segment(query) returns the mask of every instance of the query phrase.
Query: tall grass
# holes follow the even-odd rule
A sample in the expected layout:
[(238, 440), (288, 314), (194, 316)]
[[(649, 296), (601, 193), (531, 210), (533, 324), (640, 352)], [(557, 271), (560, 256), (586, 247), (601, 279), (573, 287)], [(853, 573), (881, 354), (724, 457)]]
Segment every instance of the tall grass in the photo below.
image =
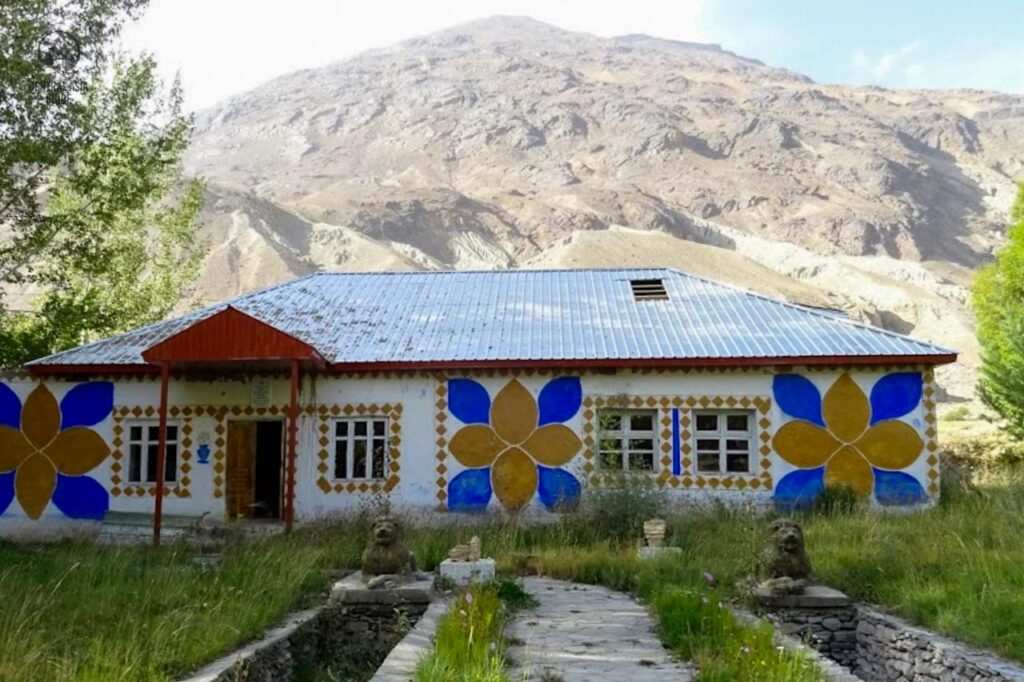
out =
[[(214, 564), (201, 560), (197, 550), (180, 545), (118, 548), (76, 544), (37, 546), (0, 545), (0, 679), (18, 682), (33, 680), (172, 680), (261, 634), (290, 610), (317, 600), (330, 583), (330, 573), (357, 566), (369, 526), (358, 518), (304, 527), (291, 536), (230, 541)], [(882, 514), (859, 508), (802, 516), (807, 545), (817, 577), (858, 599), (876, 603), (924, 625), (1024, 662), (1024, 485), (1019, 478), (1005, 478), (974, 493), (949, 494), (937, 508), (910, 514)], [(436, 528), (412, 527), (405, 536), (424, 570), (434, 569), (452, 545), (480, 536), (485, 554), (497, 558), (499, 571), (516, 574), (536, 573), (633, 592), (650, 603), (668, 642), (681, 653), (701, 651), (707, 675), (714, 673), (713, 637), (684, 642), (673, 628), (693, 604), (688, 596), (709, 588), (705, 573), (712, 573), (715, 600), (736, 598), (735, 583), (753, 571), (769, 519), (737, 510), (717, 509), (669, 514), (670, 543), (683, 549), (680, 557), (666, 562), (638, 562), (634, 541), (623, 528), (603, 534), (586, 508), (558, 523), (530, 527), (504, 517)], [(723, 641), (718, 647), (724, 661), (757, 661)], [(605, 518), (614, 512), (614, 498), (603, 506)], [(710, 632), (723, 624), (708, 620)]]
[(530, 605), (531, 599), (515, 581), (504, 579), (497, 582), (475, 584), (458, 594), (449, 610), (439, 621), (433, 651), (418, 663), (414, 682), (506, 682), (504, 652), (502, 633), (505, 624), (514, 610)]
[(211, 564), (189, 548), (177, 544), (156, 550), (144, 547), (101, 547), (73, 543), (50, 546), (0, 546), (0, 679), (11, 682), (41, 680), (168, 680), (182, 675), (260, 633), (291, 610), (323, 591), (328, 583), (323, 571), (353, 562), (357, 546), (327, 534), (309, 530), (287, 539), (281, 537), (233, 542), (225, 547), (219, 560)]

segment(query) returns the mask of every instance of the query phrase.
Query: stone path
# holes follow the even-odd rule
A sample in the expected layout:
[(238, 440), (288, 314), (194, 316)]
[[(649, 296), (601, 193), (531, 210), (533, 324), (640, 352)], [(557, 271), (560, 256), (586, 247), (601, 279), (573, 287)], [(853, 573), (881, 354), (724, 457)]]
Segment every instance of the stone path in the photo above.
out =
[(692, 668), (674, 660), (658, 639), (653, 620), (644, 607), (629, 596), (600, 587), (542, 578), (524, 578), (524, 587), (540, 601), (539, 608), (522, 612), (504, 631), (510, 642), (508, 653), (511, 660), (510, 679), (540, 682), (573, 682), (626, 681), (630, 682), (689, 681), (694, 677)]

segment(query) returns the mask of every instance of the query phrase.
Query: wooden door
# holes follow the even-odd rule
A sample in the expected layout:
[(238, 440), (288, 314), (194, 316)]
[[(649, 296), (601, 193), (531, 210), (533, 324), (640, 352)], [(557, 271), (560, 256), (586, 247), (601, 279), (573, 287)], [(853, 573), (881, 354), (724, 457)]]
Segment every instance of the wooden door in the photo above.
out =
[(228, 426), (227, 455), (227, 490), (226, 499), (228, 519), (247, 518), (251, 516), (254, 499), (255, 481), (256, 439), (257, 421), (229, 421)]

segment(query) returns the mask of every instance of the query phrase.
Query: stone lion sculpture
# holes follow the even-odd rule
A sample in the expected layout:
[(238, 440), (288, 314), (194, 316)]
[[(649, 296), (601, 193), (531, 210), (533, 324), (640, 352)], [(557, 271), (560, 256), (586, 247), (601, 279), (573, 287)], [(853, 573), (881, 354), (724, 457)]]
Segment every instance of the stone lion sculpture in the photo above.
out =
[(399, 524), (389, 516), (380, 516), (372, 524), (368, 545), (362, 556), (362, 578), (371, 589), (410, 581), (417, 575), (414, 557), (403, 543)]
[(811, 562), (806, 552), (802, 529), (792, 519), (784, 518), (772, 522), (769, 527), (771, 539), (761, 558), (758, 574), (760, 581), (759, 588), (773, 595), (800, 594), (808, 584), (811, 573)]

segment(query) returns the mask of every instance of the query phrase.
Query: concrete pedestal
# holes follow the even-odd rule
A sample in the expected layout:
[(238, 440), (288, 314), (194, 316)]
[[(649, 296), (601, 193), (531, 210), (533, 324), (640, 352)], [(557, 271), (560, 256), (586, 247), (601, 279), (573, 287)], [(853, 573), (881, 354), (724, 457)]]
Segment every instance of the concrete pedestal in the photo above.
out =
[(482, 559), (475, 561), (453, 561), (448, 559), (441, 562), (438, 573), (443, 580), (450, 580), (457, 586), (466, 586), (474, 582), (483, 582), (494, 579), (496, 573), (495, 568), (495, 563), (493, 559)]
[(642, 560), (652, 560), (670, 556), (676, 557), (682, 555), (682, 548), (678, 547), (657, 547), (643, 546), (638, 549), (638, 558)]

